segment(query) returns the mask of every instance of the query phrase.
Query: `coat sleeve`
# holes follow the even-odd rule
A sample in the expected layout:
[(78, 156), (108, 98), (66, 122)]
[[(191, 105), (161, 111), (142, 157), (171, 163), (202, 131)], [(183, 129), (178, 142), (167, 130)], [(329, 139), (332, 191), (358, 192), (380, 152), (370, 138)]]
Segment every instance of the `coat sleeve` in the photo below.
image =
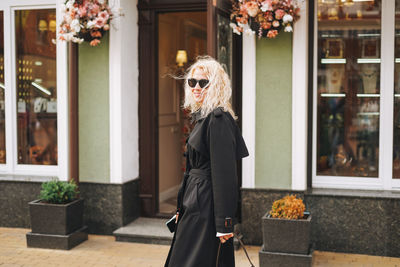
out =
[(210, 120), (207, 135), (211, 167), (211, 173), (213, 193), (215, 222), (216, 231), (222, 233), (228, 233), (233, 232), (233, 226), (235, 221), (235, 217), (238, 197), (238, 183), (236, 161), (236, 150), (234, 134), (232, 128), (228, 119), (223, 116), (213, 116)]

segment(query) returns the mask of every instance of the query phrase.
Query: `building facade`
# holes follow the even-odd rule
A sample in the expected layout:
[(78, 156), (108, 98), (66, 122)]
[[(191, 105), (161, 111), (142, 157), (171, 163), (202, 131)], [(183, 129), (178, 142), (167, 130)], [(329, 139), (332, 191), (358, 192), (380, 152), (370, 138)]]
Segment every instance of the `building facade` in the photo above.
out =
[[(233, 88), (232, 100), (250, 155), (241, 162), (240, 229), (247, 243), (261, 245), (261, 218), (270, 208), (274, 200), (292, 192), (302, 197), (313, 217), (312, 238), (315, 249), (321, 250), (400, 257), (400, 193), (400, 161), (398, 147), (399, 96), (398, 71), (398, 16), (400, 4), (397, 0), (350, 1), (322, 0), (301, 2), (300, 19), (296, 22), (293, 33), (279, 33), (275, 39), (259, 39), (255, 36), (236, 36), (229, 27), (229, 13), (225, 1), (161, 0), (134, 1), (120, 0), (113, 3), (114, 8), (122, 8), (124, 16), (116, 18), (98, 46), (93, 48), (86, 43), (79, 45), (79, 89), (78, 102), (79, 176), (81, 195), (85, 200), (85, 221), (91, 233), (107, 234), (141, 216), (164, 217), (174, 211), (174, 200), (182, 175), (184, 141), (191, 127), (181, 107), (183, 92), (181, 80), (172, 79), (169, 75), (179, 75), (198, 55), (209, 54), (217, 58), (225, 67), (231, 77)], [(1, 121), (0, 128), (0, 182), (1, 202), (0, 227), (29, 227), (28, 202), (37, 198), (41, 182), (54, 177), (64, 180), (69, 179), (68, 98), (68, 45), (60, 41), (54, 44), (62, 0), (12, 0), (0, 2), (0, 10), (2, 26), (0, 80), (3, 90), (0, 94)]]

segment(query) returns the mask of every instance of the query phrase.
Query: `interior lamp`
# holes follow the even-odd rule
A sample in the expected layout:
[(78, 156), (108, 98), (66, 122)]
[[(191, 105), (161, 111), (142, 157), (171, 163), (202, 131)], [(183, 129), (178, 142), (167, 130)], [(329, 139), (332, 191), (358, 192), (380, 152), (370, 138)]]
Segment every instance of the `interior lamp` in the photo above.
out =
[(176, 59), (176, 63), (177, 63), (179, 67), (183, 67), (184, 64), (187, 63), (187, 54), (186, 50), (178, 50), (177, 52)]

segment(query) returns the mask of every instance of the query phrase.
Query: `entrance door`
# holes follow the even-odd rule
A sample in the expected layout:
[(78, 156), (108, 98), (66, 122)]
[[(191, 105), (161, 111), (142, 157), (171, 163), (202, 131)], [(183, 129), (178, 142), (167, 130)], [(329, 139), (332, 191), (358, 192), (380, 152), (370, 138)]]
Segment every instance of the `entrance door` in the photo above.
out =
[[(181, 107), (183, 94), (182, 81), (176, 81), (170, 78), (165, 80), (165, 70), (176, 67), (176, 56), (180, 46), (180, 41), (173, 37), (170, 32), (175, 32), (177, 38), (184, 38), (185, 29), (168, 24), (174, 24), (176, 19), (187, 17), (192, 18), (184, 27), (196, 24), (195, 14), (204, 13), (206, 20), (206, 53), (218, 59), (226, 69), (232, 80), (233, 94), (232, 101), (233, 107), (240, 119), (241, 103), (241, 39), (233, 35), (229, 25), (229, 16), (230, 0), (139, 0), (139, 126), (140, 180), (140, 186), (141, 212), (142, 216), (164, 216), (174, 211), (172, 202), (170, 206), (163, 204), (168, 198), (176, 196), (176, 190), (182, 178), (182, 156), (180, 148), (184, 119)], [(193, 32), (194, 39), (201, 34), (201, 29)], [(189, 66), (190, 53), (186, 50), (188, 58), (185, 68)], [(176, 50), (172, 58), (164, 53), (170, 53)], [(165, 22), (164, 26), (160, 26), (160, 22)], [(196, 46), (195, 41), (191, 44)], [(201, 49), (193, 47), (191, 49)]]
[(167, 12), (158, 14), (158, 117), (158, 184), (159, 208), (158, 210), (160, 214), (173, 214), (176, 210), (176, 198), (182, 179), (182, 173), (185, 166), (185, 158), (183, 154), (185, 146), (185, 141), (192, 127), (184, 111), (181, 107), (184, 97), (183, 80), (172, 77), (170, 76), (180, 77), (184, 72), (184, 70), (194, 62), (197, 56), (207, 54), (207, 11), (191, 11), (189, 12)]

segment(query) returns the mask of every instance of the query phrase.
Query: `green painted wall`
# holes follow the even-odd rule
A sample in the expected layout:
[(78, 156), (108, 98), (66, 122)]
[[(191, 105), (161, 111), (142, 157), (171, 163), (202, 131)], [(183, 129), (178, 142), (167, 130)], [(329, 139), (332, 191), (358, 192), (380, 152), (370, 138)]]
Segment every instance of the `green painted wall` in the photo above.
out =
[(97, 47), (92, 47), (86, 42), (79, 45), (79, 144), (79, 171), (80, 181), (108, 183), (110, 170), (109, 155), (109, 72), (109, 36), (107, 33)]
[(292, 92), (291, 88), (292, 78), (292, 34), (288, 33), (280, 33), (276, 39), (262, 39), (256, 41), (256, 137), (255, 160), (255, 184), (256, 188), (266, 188), (287, 189), (291, 189), (291, 132)]

